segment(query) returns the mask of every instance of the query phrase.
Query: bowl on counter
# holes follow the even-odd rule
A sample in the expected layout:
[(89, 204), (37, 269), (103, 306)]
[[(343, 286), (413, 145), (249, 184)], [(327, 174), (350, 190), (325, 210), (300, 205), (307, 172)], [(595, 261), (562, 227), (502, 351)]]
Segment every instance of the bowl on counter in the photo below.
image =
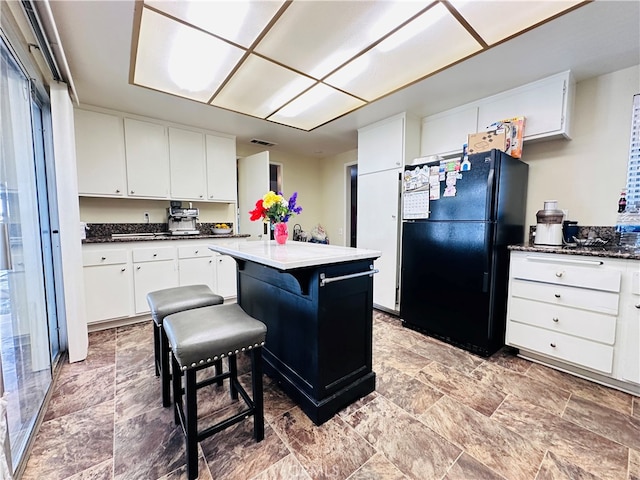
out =
[(232, 229), (231, 227), (227, 228), (212, 227), (212, 233), (216, 235), (227, 234), (228, 234), (232, 233)]

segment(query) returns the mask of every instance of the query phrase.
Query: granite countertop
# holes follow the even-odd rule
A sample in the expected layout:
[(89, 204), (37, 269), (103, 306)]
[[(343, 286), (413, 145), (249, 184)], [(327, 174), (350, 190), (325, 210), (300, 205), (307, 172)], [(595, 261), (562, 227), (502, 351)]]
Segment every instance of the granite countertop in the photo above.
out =
[(544, 247), (530, 243), (519, 245), (510, 245), (508, 250), (516, 251), (548, 253), (571, 255), (591, 256), (605, 258), (615, 258), (636, 260), (640, 260), (640, 249), (631, 250), (615, 245), (608, 245), (601, 247), (571, 247), (567, 246), (557, 247)]
[(227, 222), (203, 223), (197, 223), (197, 229), (202, 233), (194, 235), (171, 235), (168, 231), (168, 225), (164, 223), (99, 223), (87, 224), (86, 229), (86, 239), (81, 240), (83, 244), (125, 243), (127, 242), (181, 240), (190, 239), (233, 239), (250, 237), (250, 234), (212, 234), (212, 228), (219, 223), (226, 223), (229, 227), (233, 229), (233, 223)]
[(265, 242), (261, 241), (253, 242), (227, 242), (209, 245), (210, 250), (237, 258), (276, 268), (280, 270), (290, 270), (298, 268), (318, 266), (368, 259), (380, 258), (381, 252), (376, 250), (299, 242), (288, 242), (283, 245), (279, 245), (274, 241)]
[(246, 238), (251, 236), (248, 234), (208, 234), (186, 235), (173, 235), (157, 233), (155, 234), (146, 234), (129, 234), (130, 236), (123, 237), (103, 236), (87, 238), (82, 240), (82, 244), (109, 243), (119, 243), (147, 241), (185, 240), (206, 239), (213, 239)]

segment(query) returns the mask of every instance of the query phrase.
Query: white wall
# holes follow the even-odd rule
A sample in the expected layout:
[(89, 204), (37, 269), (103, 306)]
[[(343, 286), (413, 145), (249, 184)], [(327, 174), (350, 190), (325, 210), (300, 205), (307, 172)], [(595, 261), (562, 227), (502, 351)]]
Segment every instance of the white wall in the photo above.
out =
[(615, 225), (617, 213), (617, 204), (621, 189), (625, 187), (630, 142), (632, 98), (634, 94), (640, 93), (640, 66), (635, 66), (577, 83), (573, 115), (572, 140), (561, 140), (524, 144), (522, 160), (530, 165), (526, 225), (536, 224), (536, 212), (542, 208), (544, 200), (557, 199), (560, 208), (569, 210), (569, 217), (583, 225)]
[[(144, 212), (149, 213), (151, 223), (167, 223), (167, 209), (170, 204), (170, 200), (156, 200), (86, 197), (80, 197), (79, 201), (80, 211), (80, 220), (87, 223), (145, 223)], [(235, 216), (235, 204), (198, 202), (192, 202), (194, 207), (199, 209), (199, 221), (209, 223), (234, 222)], [(189, 203), (183, 200), (183, 206)]]
[[(282, 163), (282, 187), (285, 197), (290, 197), (294, 191), (298, 191), (298, 205), (304, 209), (301, 214), (289, 220), (289, 231), (291, 237), (294, 224), (300, 224), (304, 231), (308, 232), (319, 223), (326, 227), (326, 218), (324, 214), (323, 195), (323, 185), (320, 165), (323, 160), (266, 149), (258, 146), (237, 144), (237, 156), (242, 157), (263, 151), (269, 150), (269, 159), (271, 163)], [(248, 212), (240, 212), (240, 215), (248, 215)], [(333, 232), (329, 231), (330, 239)]]
[(348, 242), (349, 227), (347, 224), (347, 210), (349, 207), (349, 199), (347, 196), (348, 187), (347, 166), (352, 165), (357, 163), (357, 150), (355, 149), (331, 157), (323, 158), (320, 164), (321, 170), (322, 196), (324, 225), (329, 235), (331, 244), (347, 246)]

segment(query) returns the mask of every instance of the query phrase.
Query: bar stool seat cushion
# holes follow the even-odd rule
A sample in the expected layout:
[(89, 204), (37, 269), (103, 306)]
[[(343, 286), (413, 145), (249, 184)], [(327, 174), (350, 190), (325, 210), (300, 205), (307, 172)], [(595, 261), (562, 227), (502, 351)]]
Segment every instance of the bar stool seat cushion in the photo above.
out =
[(164, 319), (163, 326), (174, 356), (182, 370), (208, 364), (227, 356), (264, 345), (267, 328), (263, 323), (250, 316), (237, 304), (225, 304), (194, 309), (169, 315)]
[(157, 326), (161, 327), (166, 316), (183, 311), (213, 305), (221, 304), (225, 301), (223, 297), (212, 292), (210, 288), (206, 285), (188, 285), (160, 290), (151, 292), (146, 296), (151, 310), (152, 317)]

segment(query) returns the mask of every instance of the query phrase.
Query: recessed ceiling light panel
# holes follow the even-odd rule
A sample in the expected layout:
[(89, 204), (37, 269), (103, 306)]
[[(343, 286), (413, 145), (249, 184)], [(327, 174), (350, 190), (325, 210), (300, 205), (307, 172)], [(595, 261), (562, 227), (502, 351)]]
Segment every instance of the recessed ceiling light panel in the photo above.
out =
[(145, 0), (145, 4), (162, 11), (172, 16), (204, 30), (208, 31), (247, 48), (251, 45), (281, 7), (284, 1), (280, 0), (258, 1), (241, 0), (189, 1)]
[(485, 41), (488, 45), (492, 45), (547, 19), (567, 10), (582, 2), (582, 0), (540, 1), (484, 1), (450, 0), (450, 2)]
[(315, 83), (315, 81), (255, 55), (250, 55), (243, 63), (230, 80), (213, 100), (211, 104), (217, 106), (258, 117), (265, 118), (296, 96)]
[[(480, 50), (481, 46), (471, 35), (446, 9), (443, 5), (439, 4), (427, 11), (360, 57), (327, 78), (325, 82), (361, 98), (371, 101), (403, 87)], [(362, 72), (356, 76), (351, 70)]]
[[(410, 18), (428, 5), (427, 2), (406, 1), (400, 2), (380, 1), (294, 1), (255, 48), (257, 52), (300, 71), (308, 72), (315, 78), (320, 79), (370, 45), (382, 35), (388, 34), (395, 27)], [(393, 23), (380, 23), (383, 18), (393, 18)], [(370, 30), (377, 25), (374, 34)]]
[(169, 19), (148, 9), (143, 8), (133, 82), (137, 84), (206, 103), (243, 55), (244, 51), (209, 35)]
[(310, 130), (318, 126), (364, 105), (366, 103), (361, 100), (322, 84), (318, 84), (267, 119), (268, 120), (306, 130)]

